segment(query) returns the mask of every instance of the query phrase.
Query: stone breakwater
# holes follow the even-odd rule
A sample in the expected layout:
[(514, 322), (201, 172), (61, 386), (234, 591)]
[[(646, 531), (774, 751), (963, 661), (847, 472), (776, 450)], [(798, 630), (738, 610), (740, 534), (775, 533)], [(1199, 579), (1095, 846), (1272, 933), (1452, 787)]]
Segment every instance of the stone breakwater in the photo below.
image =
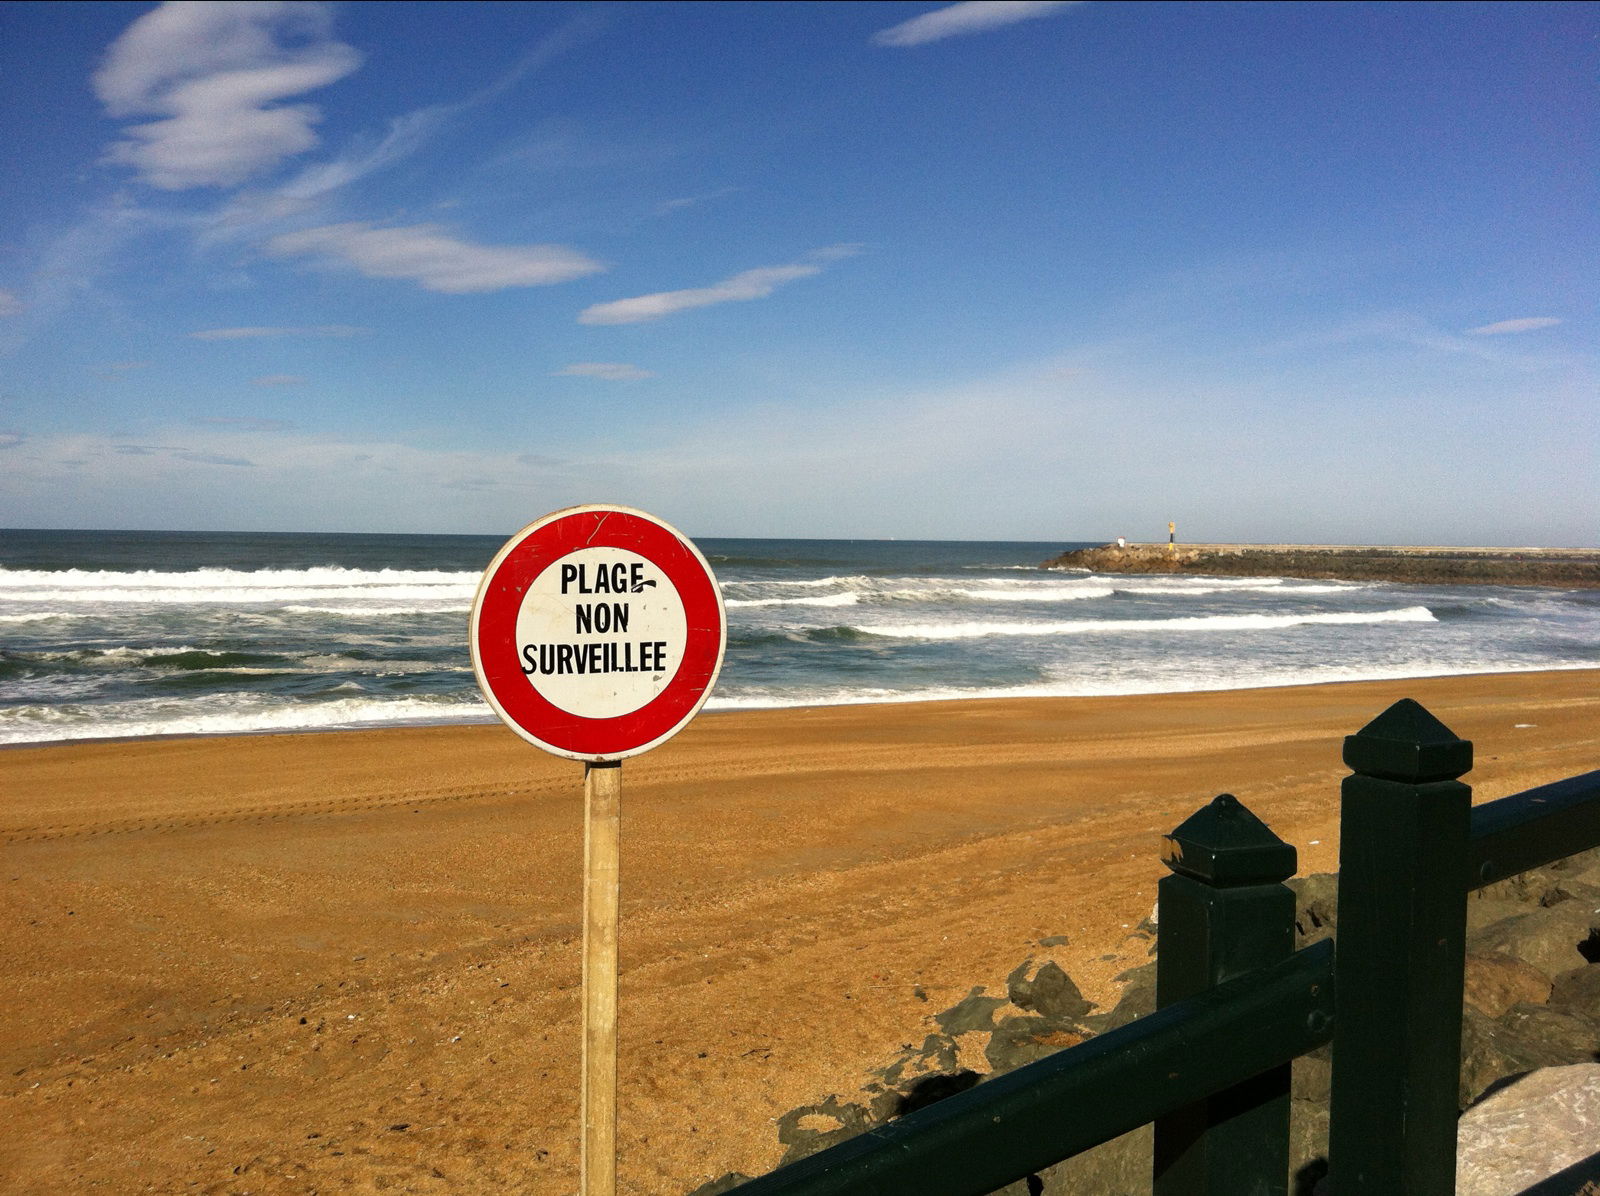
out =
[[(1559, 1196), (1600, 1196), (1600, 1156), (1592, 1156), (1600, 1105), (1588, 1097), (1600, 1074), (1600, 856), (1596, 848), (1475, 891), (1468, 903), (1458, 1129), (1459, 1196), (1484, 1196), (1533, 1188)], [(1155, 962), (1125, 972), (1116, 1005), (1100, 1010), (1087, 1001), (1056, 957), (1065, 955), (1066, 935), (1045, 937), (993, 993), (978, 985), (952, 1007), (930, 1014), (897, 1054), (868, 1069), (859, 1090), (829, 1095), (775, 1119), (783, 1164), (794, 1161), (1155, 1011)], [(1001, 1190), (996, 1196), (1150, 1196), (1151, 1129), (1148, 1125)], [(1293, 1061), (1290, 1152), (1295, 1196), (1324, 1196), (1318, 1182), (1326, 1174), (1332, 1049), (1326, 1046)], [(1337, 934), (1338, 874), (1319, 874), (1288, 881), (1296, 897), (1295, 938), (1297, 950)], [(697, 1188), (688, 1196), (716, 1196), (751, 1178), (732, 1172)], [(1156, 953), (1155, 910), (1130, 936)], [(1552, 1097), (1551, 1085), (1578, 1095)], [(1545, 1128), (1530, 1135), (1529, 1121)]]
[(1043, 563), (1045, 569), (1087, 569), (1097, 573), (1130, 574), (1193, 574), (1215, 576), (1265, 576), (1450, 585), (1471, 584), (1524, 585), (1600, 588), (1600, 550), (1589, 549), (1200, 544), (1129, 543), (1123, 547), (1113, 543), (1069, 552)]

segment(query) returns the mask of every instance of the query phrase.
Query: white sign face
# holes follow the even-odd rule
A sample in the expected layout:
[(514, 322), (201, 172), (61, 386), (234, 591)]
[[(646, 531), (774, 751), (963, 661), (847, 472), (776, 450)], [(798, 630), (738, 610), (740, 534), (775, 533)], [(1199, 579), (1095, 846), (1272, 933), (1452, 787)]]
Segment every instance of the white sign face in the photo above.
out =
[(516, 637), (522, 672), (546, 700), (564, 712), (590, 719), (611, 718), (634, 713), (655, 699), (668, 686), (682, 662), (687, 635), (685, 605), (674, 584), (658, 566), (639, 554), (620, 547), (592, 547), (570, 553), (549, 564), (528, 586), (516, 618)]
[(485, 699), (504, 722), (526, 740), (555, 754), (590, 762), (615, 761), (653, 749), (680, 731), (703, 706), (718, 675), (726, 642), (726, 622), (720, 590), (707, 562), (689, 540), (655, 517), (626, 507), (591, 505), (556, 511), (530, 524), (505, 544), (484, 572), (473, 606), (469, 638), (474, 670)]

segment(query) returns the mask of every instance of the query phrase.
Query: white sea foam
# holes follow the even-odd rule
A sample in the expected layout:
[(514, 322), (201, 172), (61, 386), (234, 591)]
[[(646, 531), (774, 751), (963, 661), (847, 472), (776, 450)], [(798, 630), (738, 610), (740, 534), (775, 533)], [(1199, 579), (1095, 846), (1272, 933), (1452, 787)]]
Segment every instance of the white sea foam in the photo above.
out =
[(1024, 623), (982, 622), (859, 626), (856, 631), (877, 636), (939, 640), (965, 639), (992, 636), (1064, 636), (1095, 633), (1132, 634), (1173, 631), (1218, 632), (1272, 630), (1305, 625), (1330, 624), (1360, 624), (1437, 621), (1429, 608), (1417, 606), (1386, 611), (1204, 616), (1159, 619), (1097, 620)]
[(1195, 673), (1180, 677), (1131, 674), (1119, 677), (1071, 677), (1007, 686), (950, 687), (940, 686), (912, 690), (865, 687), (818, 687), (760, 694), (715, 695), (705, 704), (708, 711), (986, 699), (1057, 697), (1088, 697), (1193, 692), (1215, 692), (1303, 685), (1432, 677), (1592, 669), (1593, 664), (1514, 664), (1474, 660), (1457, 665), (1410, 663), (1399, 666), (1334, 666), (1325, 668), (1224, 673)]
[(829, 586), (856, 587), (871, 584), (875, 579), (862, 575), (839, 575), (810, 579), (734, 579), (721, 581), (721, 588), (726, 593), (737, 587), (742, 591), (751, 589), (790, 588), (808, 589)]
[(991, 602), (1026, 602), (1051, 603), (1111, 597), (1114, 591), (1110, 586), (1083, 585), (1070, 587), (1035, 585), (1023, 589), (977, 588), (965, 588), (951, 591), (958, 596)]
[(45, 611), (7, 614), (0, 614), (0, 624), (19, 624), (58, 619), (69, 619), (81, 617), (76, 613), (68, 612)]
[(318, 599), (471, 599), (479, 579), (476, 573), (428, 570), (363, 570), (333, 567), (296, 570), (258, 570), (202, 569), (185, 572), (142, 571), (16, 570), (0, 568), (0, 601), (71, 603), (160, 604), (274, 603)]
[(285, 613), (325, 615), (361, 618), (441, 614), (456, 614), (471, 611), (471, 602), (458, 602), (453, 598), (426, 605), (407, 605), (400, 603), (393, 605), (323, 605), (289, 604), (281, 608)]
[(473, 587), (395, 585), (388, 587), (237, 587), (208, 589), (195, 587), (159, 588), (110, 587), (63, 590), (11, 591), (0, 596), (12, 600), (95, 604), (188, 605), (219, 604), (273, 604), (321, 599), (394, 599), (405, 600), (436, 599), (447, 602), (471, 601)]
[(480, 575), (472, 572), (433, 570), (365, 570), (330, 566), (304, 569), (241, 570), (209, 568), (180, 572), (147, 570), (137, 571), (83, 570), (20, 570), (0, 567), (0, 592), (17, 587), (78, 588), (137, 587), (214, 589), (336, 585), (343, 586), (371, 585), (464, 584), (475, 586)]
[(347, 698), (319, 701), (246, 695), (214, 695), (203, 703), (175, 703), (155, 698), (92, 706), (61, 705), (12, 707), (0, 711), (0, 743), (23, 743), (88, 738), (229, 734), (252, 732), (350, 728), (378, 725), (488, 721), (493, 717), (485, 704), (475, 698)]
[(198, 652), (208, 652), (212, 650), (183, 645), (163, 647), (137, 647), (124, 645), (110, 647), (34, 653), (34, 659), (42, 661), (64, 661), (89, 662), (119, 666), (127, 665), (134, 666), (144, 663), (147, 659)]
[(729, 608), (789, 606), (837, 607), (855, 605), (859, 602), (861, 596), (852, 591), (840, 594), (805, 597), (778, 597), (751, 599), (724, 599), (724, 605)]
[[(970, 601), (989, 602), (1060, 602), (1109, 597), (1114, 592), (1109, 585), (1051, 580), (1047, 582), (999, 579), (981, 584), (951, 585), (949, 579), (933, 578), (851, 576), (799, 581), (734, 581), (723, 584), (726, 607), (803, 606), (833, 607), (875, 602)], [(816, 596), (801, 596), (791, 592), (795, 589), (809, 590), (824, 585), (842, 588), (842, 593)]]

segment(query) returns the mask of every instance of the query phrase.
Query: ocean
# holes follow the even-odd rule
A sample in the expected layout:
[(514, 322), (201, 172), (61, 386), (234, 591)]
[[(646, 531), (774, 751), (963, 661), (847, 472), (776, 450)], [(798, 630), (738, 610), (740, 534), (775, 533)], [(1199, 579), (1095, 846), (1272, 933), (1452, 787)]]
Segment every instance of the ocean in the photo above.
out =
[[(1484, 672), (1600, 667), (1600, 591), (1432, 586), (1241, 578), (1129, 576), (1040, 570), (1040, 563), (1080, 543), (708, 539), (696, 540), (722, 585), (729, 623), (728, 651), (709, 710), (961, 698), (1152, 693)], [(505, 540), (500, 536), (131, 532), (0, 530), (0, 745), (105, 737), (256, 732), (494, 721), (476, 688), (466, 643), (468, 614), (481, 571)]]

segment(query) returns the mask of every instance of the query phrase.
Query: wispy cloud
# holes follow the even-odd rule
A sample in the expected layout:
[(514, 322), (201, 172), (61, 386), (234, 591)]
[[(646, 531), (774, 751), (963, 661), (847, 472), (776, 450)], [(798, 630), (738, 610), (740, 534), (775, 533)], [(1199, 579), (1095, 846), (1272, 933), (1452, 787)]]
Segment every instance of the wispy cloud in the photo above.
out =
[(670, 199), (658, 204), (656, 208), (656, 215), (666, 215), (716, 200), (742, 190), (737, 187), (725, 187), (704, 194)]
[(439, 105), (416, 110), (392, 119), (387, 133), (374, 143), (357, 144), (330, 161), (309, 166), (274, 192), (275, 199), (300, 203), (318, 198), (412, 155), (432, 140), (454, 115), (458, 106)]
[(451, 294), (489, 292), (515, 287), (557, 284), (604, 270), (605, 266), (572, 248), (556, 245), (506, 246), (475, 245), (455, 238), (437, 224), (382, 228), (366, 222), (347, 222), (278, 235), (267, 242), (267, 251), (278, 256), (315, 256), (345, 263), (369, 277), (411, 280), (429, 290)]
[(328, 160), (308, 164), (295, 175), (269, 189), (238, 194), (199, 231), (201, 243), (234, 239), (259, 240), (297, 225), (319, 223), (316, 213), (323, 211), (338, 192), (420, 152), (474, 110), (493, 101), (566, 52), (598, 34), (608, 19), (597, 13), (579, 13), (536, 42), (507, 71), (458, 101), (421, 107), (392, 118), (383, 134), (356, 136)]
[(0, 317), (20, 315), (25, 309), (21, 301), (11, 292), (4, 290), (0, 290)]
[(202, 0), (191, 3), (166, 3), (138, 18), (112, 45), (94, 80), (95, 91), (113, 117), (156, 115), (163, 118), (128, 128), (128, 137), (109, 148), (108, 159), (134, 167), (147, 184), (166, 190), (235, 185), (319, 144), (312, 127), (320, 118), (320, 110), (309, 104), (283, 104), (279, 102), (327, 86), (358, 68), (362, 57), (352, 47), (331, 38), (329, 10), (317, 3), (239, 4)]
[(1554, 326), (1563, 322), (1560, 318), (1550, 317), (1529, 317), (1501, 321), (1469, 329), (1466, 332), (1471, 335), (1498, 335), (1520, 333)]
[(59, 313), (85, 301), (103, 302), (107, 297), (101, 281), (109, 263), (128, 246), (155, 229), (162, 227), (163, 217), (119, 198), (88, 210), (80, 219), (43, 241), (38, 252), (24, 311), (0, 333), (0, 356), (8, 355), (38, 335)]
[(860, 254), (865, 247), (865, 243), (841, 243), (811, 251), (806, 257), (815, 262), (831, 263), (843, 260)]
[(244, 458), (205, 453), (183, 451), (172, 454), (179, 459), (195, 464), (214, 465), (242, 468), (255, 468), (257, 463)]
[(628, 363), (587, 362), (570, 363), (550, 376), (573, 376), (588, 377), (611, 381), (626, 381), (639, 380), (656, 376), (653, 372)]
[(643, 322), (662, 318), (681, 311), (723, 303), (766, 298), (784, 284), (821, 273), (824, 265), (860, 251), (856, 245), (837, 245), (814, 251), (808, 255), (810, 262), (748, 270), (706, 287), (654, 293), (593, 305), (583, 310), (578, 317), (580, 323), (605, 325)]
[(871, 38), (875, 44), (900, 47), (918, 45), (951, 37), (981, 32), (1030, 20), (1055, 15), (1083, 0), (968, 0), (934, 10), (878, 32)]
[(372, 329), (345, 325), (322, 325), (318, 326), (255, 326), (198, 330), (189, 334), (190, 338), (204, 341), (215, 341), (288, 337), (349, 337), (367, 334)]
[(288, 374), (276, 374), (258, 377), (251, 380), (253, 385), (264, 387), (298, 386), (304, 384), (307, 380), (304, 376)]

